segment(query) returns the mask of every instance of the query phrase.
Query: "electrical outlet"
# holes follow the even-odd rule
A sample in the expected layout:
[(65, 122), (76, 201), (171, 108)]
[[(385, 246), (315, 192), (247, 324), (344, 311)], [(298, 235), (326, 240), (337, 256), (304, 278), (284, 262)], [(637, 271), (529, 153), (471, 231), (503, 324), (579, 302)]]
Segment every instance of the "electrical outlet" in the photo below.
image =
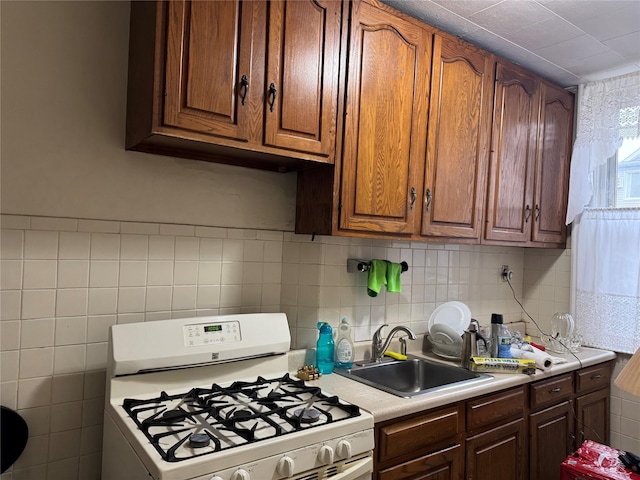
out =
[(503, 282), (510, 281), (513, 277), (513, 271), (511, 270), (510, 269), (508, 265), (503, 265), (501, 271), (501, 278)]

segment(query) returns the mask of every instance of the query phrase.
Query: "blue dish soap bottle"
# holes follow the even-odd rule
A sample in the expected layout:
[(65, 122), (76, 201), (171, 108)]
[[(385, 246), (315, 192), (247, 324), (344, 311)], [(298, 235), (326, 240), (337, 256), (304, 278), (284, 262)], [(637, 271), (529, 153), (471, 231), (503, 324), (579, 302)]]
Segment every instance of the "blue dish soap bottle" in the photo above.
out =
[(319, 322), (318, 327), (320, 332), (316, 347), (316, 362), (319, 373), (324, 374), (329, 374), (333, 372), (334, 368), (334, 344), (332, 328), (327, 322)]

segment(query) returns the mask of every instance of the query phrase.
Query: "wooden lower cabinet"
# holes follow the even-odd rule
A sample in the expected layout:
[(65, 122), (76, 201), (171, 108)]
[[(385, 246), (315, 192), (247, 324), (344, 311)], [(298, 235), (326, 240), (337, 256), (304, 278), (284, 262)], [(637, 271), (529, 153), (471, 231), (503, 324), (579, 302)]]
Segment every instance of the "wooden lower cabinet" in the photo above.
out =
[(524, 419), (520, 418), (467, 439), (466, 444), (466, 480), (525, 480), (525, 432), (526, 427)]
[(463, 478), (464, 466), (464, 459), (463, 446), (459, 443), (392, 467), (381, 470), (377, 475), (378, 480), (457, 480)]
[(372, 478), (378, 480), (560, 480), (560, 463), (587, 439), (605, 444), (609, 442), (610, 381), (612, 362), (606, 362), (512, 388), (377, 424), (374, 474)]
[(575, 450), (573, 408), (571, 400), (566, 400), (561, 403), (530, 415), (529, 420), (529, 480), (560, 480), (560, 465), (569, 454)]
[(588, 394), (577, 397), (575, 401), (576, 419), (576, 426), (577, 446), (586, 440), (592, 440), (604, 444), (609, 444), (610, 418), (610, 395), (609, 388), (605, 388)]

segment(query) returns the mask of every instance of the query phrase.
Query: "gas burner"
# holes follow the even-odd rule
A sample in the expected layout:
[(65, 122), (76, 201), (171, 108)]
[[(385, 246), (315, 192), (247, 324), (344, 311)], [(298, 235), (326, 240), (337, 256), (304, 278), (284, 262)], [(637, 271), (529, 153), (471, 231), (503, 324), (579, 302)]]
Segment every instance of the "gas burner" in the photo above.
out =
[(295, 409), (294, 413), (301, 423), (313, 423), (319, 420), (321, 415), (319, 411), (314, 408), (310, 407), (308, 408)]
[(189, 436), (189, 443), (190, 447), (195, 448), (200, 448), (205, 447), (209, 445), (211, 441), (210, 437), (204, 433), (195, 433)]
[(187, 417), (186, 413), (180, 410), (168, 410), (160, 415), (159, 420), (170, 422), (176, 422), (184, 420)]
[(236, 411), (232, 413), (232, 418), (236, 420), (240, 420), (245, 419), (253, 415), (252, 411), (242, 409), (244, 410), (236, 410)]

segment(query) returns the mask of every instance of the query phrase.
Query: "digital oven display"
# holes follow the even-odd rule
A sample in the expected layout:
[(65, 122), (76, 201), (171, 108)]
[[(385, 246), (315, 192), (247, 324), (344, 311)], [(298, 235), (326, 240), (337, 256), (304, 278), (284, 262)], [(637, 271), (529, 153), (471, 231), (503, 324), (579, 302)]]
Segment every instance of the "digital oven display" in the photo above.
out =
[(219, 325), (208, 325), (204, 326), (204, 331), (205, 333), (212, 332), (218, 332), (222, 331), (222, 325), (218, 324)]

